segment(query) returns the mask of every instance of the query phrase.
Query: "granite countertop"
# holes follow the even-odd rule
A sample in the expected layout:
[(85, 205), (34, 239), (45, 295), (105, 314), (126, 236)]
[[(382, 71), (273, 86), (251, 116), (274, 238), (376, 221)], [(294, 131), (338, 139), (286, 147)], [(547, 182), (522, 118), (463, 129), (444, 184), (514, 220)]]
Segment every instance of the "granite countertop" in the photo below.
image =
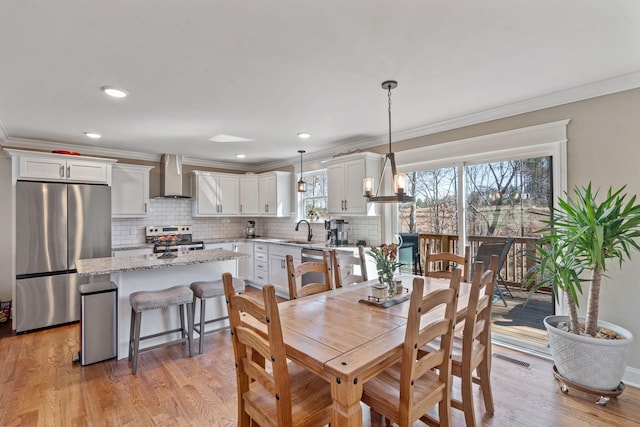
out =
[(175, 252), (178, 257), (165, 259), (159, 258), (162, 254), (142, 255), (118, 258), (111, 257), (76, 260), (76, 268), (80, 276), (87, 276), (151, 269), (162, 268), (204, 263), (249, 258), (248, 254), (240, 253), (219, 249), (190, 251), (185, 253)]
[[(334, 249), (352, 250), (357, 249), (357, 245), (353, 244), (342, 246), (330, 246), (323, 242), (314, 241), (310, 242), (285, 238), (277, 238), (258, 237), (254, 238), (231, 238), (203, 239), (204, 244), (230, 243), (233, 242), (258, 242), (293, 246), (301, 248), (324, 249)], [(112, 247), (112, 251), (134, 250), (135, 249), (153, 248), (153, 243), (137, 243), (139, 244), (120, 245)]]

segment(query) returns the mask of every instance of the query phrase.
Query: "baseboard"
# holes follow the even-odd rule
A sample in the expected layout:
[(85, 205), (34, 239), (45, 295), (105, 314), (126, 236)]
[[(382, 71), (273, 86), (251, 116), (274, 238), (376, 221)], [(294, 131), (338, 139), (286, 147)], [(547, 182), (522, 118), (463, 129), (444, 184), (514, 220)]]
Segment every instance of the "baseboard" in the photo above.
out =
[(636, 388), (640, 388), (640, 369), (637, 368), (627, 367), (625, 373), (623, 377), (623, 381), (627, 386), (631, 386)]

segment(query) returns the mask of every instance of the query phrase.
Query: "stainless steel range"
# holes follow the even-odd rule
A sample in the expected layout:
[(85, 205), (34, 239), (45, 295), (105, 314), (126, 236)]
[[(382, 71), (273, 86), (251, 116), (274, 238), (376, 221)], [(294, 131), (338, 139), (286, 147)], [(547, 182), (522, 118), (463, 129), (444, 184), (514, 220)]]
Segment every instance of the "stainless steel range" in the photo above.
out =
[(200, 250), (204, 249), (204, 242), (200, 240), (192, 240), (192, 226), (188, 225), (181, 225), (179, 226), (149, 226), (145, 228), (145, 242), (154, 244), (153, 249), (153, 253), (164, 253), (160, 258), (172, 258), (176, 256), (173, 252), (184, 251)]

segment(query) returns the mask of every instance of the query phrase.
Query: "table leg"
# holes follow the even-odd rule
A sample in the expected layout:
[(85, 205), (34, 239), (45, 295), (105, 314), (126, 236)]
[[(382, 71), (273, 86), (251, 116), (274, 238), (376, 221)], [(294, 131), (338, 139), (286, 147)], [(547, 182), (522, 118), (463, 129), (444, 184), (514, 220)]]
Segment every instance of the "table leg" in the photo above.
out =
[(356, 379), (351, 382), (341, 378), (337, 378), (332, 381), (331, 388), (331, 393), (333, 401), (332, 409), (332, 427), (353, 427), (362, 426), (362, 409), (360, 405), (360, 401), (363, 389), (361, 382)]

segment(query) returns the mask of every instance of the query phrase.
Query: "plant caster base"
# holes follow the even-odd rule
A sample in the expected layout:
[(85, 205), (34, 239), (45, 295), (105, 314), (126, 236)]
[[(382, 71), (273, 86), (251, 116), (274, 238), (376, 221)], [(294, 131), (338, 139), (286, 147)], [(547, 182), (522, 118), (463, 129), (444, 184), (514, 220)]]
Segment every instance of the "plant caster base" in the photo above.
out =
[(553, 367), (553, 371), (555, 379), (560, 382), (560, 389), (563, 394), (568, 394), (570, 386), (577, 390), (590, 394), (598, 396), (595, 402), (597, 405), (606, 406), (611, 397), (618, 397), (624, 390), (625, 386), (623, 382), (621, 381), (616, 389), (612, 390), (599, 390), (576, 384), (563, 377), (558, 371), (555, 365)]

